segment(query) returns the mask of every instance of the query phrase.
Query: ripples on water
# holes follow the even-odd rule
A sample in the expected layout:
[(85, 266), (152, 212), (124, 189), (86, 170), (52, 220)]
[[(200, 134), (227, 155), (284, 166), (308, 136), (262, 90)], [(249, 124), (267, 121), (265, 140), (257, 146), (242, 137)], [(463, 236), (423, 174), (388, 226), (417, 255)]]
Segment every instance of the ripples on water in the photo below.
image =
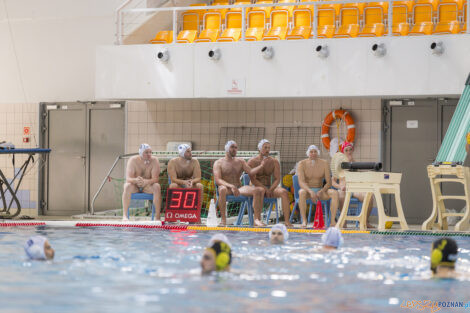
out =
[[(64, 228), (38, 228), (34, 229), (8, 229), (0, 234), (0, 311), (5, 312), (184, 312), (265, 312), (269, 311), (286, 312), (395, 312), (405, 310), (399, 306), (406, 300), (469, 301), (470, 280), (430, 280), (429, 261), (430, 246), (435, 237), (417, 237), (346, 234), (344, 246), (339, 251), (325, 252), (320, 251), (320, 235), (291, 233), (288, 245), (274, 246), (267, 243), (267, 233), (233, 232), (226, 233), (233, 245), (232, 272), (204, 277), (200, 275), (199, 260), (205, 246), (213, 233), (207, 232), (91, 228), (76, 229)], [(56, 252), (55, 261), (41, 262), (26, 261), (22, 245), (33, 233), (48, 237)], [(457, 269), (470, 275), (470, 253), (469, 240), (464, 237), (456, 237), (460, 249)]]

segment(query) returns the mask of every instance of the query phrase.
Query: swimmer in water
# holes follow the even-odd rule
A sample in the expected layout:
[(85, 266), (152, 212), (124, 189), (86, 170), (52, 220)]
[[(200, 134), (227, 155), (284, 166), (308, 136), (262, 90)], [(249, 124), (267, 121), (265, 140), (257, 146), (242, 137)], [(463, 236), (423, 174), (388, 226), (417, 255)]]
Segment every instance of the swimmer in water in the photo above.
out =
[[(331, 226), (335, 226), (335, 218), (339, 203), (337, 190), (330, 189), (331, 185), (331, 178), (329, 166), (326, 161), (319, 158), (320, 152), (317, 146), (312, 145), (307, 148), (306, 154), (308, 158), (303, 160), (298, 163), (297, 170), (298, 179), (300, 187), (299, 194), (299, 206), (302, 219), (302, 228), (307, 228), (307, 222), (306, 212), (307, 208), (307, 199), (311, 199), (315, 204), (319, 200), (326, 200), (331, 199)], [(326, 180), (326, 184), (323, 187), (323, 180)]]
[(283, 224), (275, 224), (271, 229), (269, 233), (269, 239), (271, 244), (283, 244), (288, 240), (289, 234), (285, 225)]
[(219, 199), (218, 200), (218, 206), (221, 213), (221, 226), (226, 226), (226, 196), (228, 195), (253, 197), (253, 205), (255, 221), (254, 222), (255, 226), (267, 226), (261, 222), (261, 215), (264, 193), (265, 188), (250, 185), (246, 186), (241, 186), (240, 178), (243, 172), (246, 172), (249, 176), (256, 175), (262, 168), (265, 161), (257, 167), (252, 169), (243, 158), (236, 158), (238, 147), (236, 142), (231, 140), (226, 143), (225, 148), (226, 156), (223, 158), (216, 161), (213, 166), (213, 170), (215, 182), (218, 186)]
[(210, 240), (208, 246), (204, 251), (200, 264), (201, 266), (202, 274), (205, 275), (209, 274), (213, 272), (230, 271), (230, 266), (232, 258), (231, 248), (231, 244), (227, 237), (223, 234), (215, 234)]
[(201, 171), (199, 161), (196, 159), (192, 158), (192, 150), (190, 146), (186, 144), (180, 144), (178, 148), (179, 157), (174, 158), (169, 161), (168, 166), (168, 175), (171, 181), (169, 188), (197, 188), (201, 189), (201, 193), (203, 190), (203, 185), (200, 183), (201, 179)]
[[(291, 227), (292, 226), (289, 221), (290, 209), (290, 204), (287, 190), (279, 186), (281, 178), (280, 164), (278, 160), (270, 156), (269, 156), (271, 144), (267, 139), (263, 139), (258, 144), (259, 155), (250, 159), (247, 164), (252, 168), (255, 168), (261, 164), (264, 159), (264, 164), (261, 170), (255, 175), (250, 176), (250, 180), (253, 185), (264, 189), (264, 197), (271, 198), (281, 198), (284, 218), (285, 222), (284, 222), (287, 227)], [(256, 219), (261, 220), (261, 212), (258, 212), (259, 216), (254, 215)], [(262, 198), (260, 202), (264, 202)]]
[(337, 249), (343, 244), (344, 240), (339, 229), (335, 227), (329, 227), (326, 232), (322, 235), (321, 239), (323, 247), (323, 250), (335, 250)]
[(153, 194), (153, 204), (155, 205), (156, 213), (156, 219), (160, 221), (161, 199), (161, 188), (158, 182), (159, 180), (160, 168), (158, 159), (152, 155), (152, 148), (147, 144), (144, 143), (140, 145), (139, 151), (139, 155), (131, 157), (127, 163), (126, 176), (126, 182), (123, 188), (122, 202), (123, 206), (123, 220), (128, 222), (128, 210), (130, 203), (132, 193), (148, 193)]
[(24, 246), (24, 251), (25, 249), (26, 254), (30, 260), (50, 260), (54, 258), (55, 251), (54, 251), (46, 237), (40, 236), (33, 236), (28, 239)]
[(457, 260), (458, 256), (458, 248), (457, 244), (454, 239), (448, 238), (442, 238), (433, 242), (431, 252), (431, 270), (434, 278), (456, 278), (460, 276), (455, 270), (455, 264)]

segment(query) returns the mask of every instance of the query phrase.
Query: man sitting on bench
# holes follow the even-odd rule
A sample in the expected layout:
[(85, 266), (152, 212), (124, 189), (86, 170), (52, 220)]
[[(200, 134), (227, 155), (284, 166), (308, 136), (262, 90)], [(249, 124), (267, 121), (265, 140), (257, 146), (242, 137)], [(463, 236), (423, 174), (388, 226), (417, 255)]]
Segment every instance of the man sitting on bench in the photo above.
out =
[(144, 143), (140, 145), (138, 156), (134, 156), (129, 159), (126, 172), (126, 183), (124, 184), (122, 200), (123, 208), (123, 220), (125, 221), (129, 220), (127, 216), (132, 193), (148, 193), (153, 194), (153, 201), (156, 211), (156, 220), (160, 220), (161, 200), (161, 188), (158, 182), (159, 180), (160, 168), (158, 159), (152, 155), (152, 148), (147, 144)]
[(196, 159), (192, 158), (192, 151), (190, 146), (186, 144), (182, 144), (178, 146), (179, 157), (174, 158), (169, 161), (168, 166), (168, 175), (171, 181), (169, 188), (197, 188), (201, 189), (201, 195), (203, 190), (203, 185), (200, 183), (201, 179), (201, 171), (199, 161)]

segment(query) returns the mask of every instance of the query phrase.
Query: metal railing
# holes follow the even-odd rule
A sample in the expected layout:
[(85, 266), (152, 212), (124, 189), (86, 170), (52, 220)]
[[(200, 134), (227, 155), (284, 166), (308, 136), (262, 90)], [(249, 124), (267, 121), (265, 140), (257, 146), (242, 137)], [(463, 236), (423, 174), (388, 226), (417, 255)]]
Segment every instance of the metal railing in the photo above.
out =
[[(172, 12), (173, 26), (173, 43), (176, 43), (178, 31), (178, 12), (183, 11), (212, 10), (229, 9), (234, 8), (241, 9), (242, 19), (241, 36), (241, 40), (245, 41), (245, 32), (247, 28), (247, 22), (246, 18), (247, 14), (247, 9), (261, 7), (270, 7), (305, 6), (313, 6), (312, 33), (313, 38), (318, 38), (318, 32), (317, 28), (318, 22), (318, 8), (323, 5), (340, 4), (370, 3), (375, 1), (365, 0), (339, 0), (335, 1), (317, 1), (305, 2), (283, 3), (242, 4), (230, 5), (195, 6), (183, 7), (149, 8), (127, 9), (123, 7), (118, 9), (117, 20), (118, 29), (117, 31), (118, 43), (122, 35), (122, 14), (127, 13), (145, 13), (168, 12)], [(393, 14), (393, 2), (403, 2), (403, 0), (389, 0), (379, 2), (388, 2), (387, 30), (388, 28), (387, 36), (393, 36), (392, 28)], [(467, 17), (467, 21), (463, 21), (463, 23), (467, 23), (466, 33), (470, 35), (470, 27), (468, 27), (468, 22), (470, 14), (470, 0), (466, 0), (466, 14), (461, 14)]]

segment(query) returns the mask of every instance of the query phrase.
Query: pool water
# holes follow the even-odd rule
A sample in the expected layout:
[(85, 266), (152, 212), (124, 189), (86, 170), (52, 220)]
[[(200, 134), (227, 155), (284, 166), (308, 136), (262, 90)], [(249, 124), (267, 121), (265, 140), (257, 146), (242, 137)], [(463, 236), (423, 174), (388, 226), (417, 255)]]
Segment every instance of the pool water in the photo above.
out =
[[(408, 312), (419, 311), (400, 307), (404, 301), (421, 300), (470, 302), (470, 280), (444, 280), (430, 279), (429, 262), (430, 244), (437, 237), (397, 236), (346, 234), (344, 246), (337, 251), (325, 253), (319, 250), (320, 234), (303, 234), (291, 233), (288, 244), (279, 247), (267, 244), (267, 233), (226, 232), (233, 245), (232, 272), (201, 277), (199, 262), (204, 248), (214, 232), (175, 231), (102, 228), (73, 228), (39, 227), (35, 228), (2, 228), (0, 234), (0, 312), (238, 312)], [(46, 235), (57, 253), (53, 261), (28, 261), (24, 255), (23, 245), (30, 235)], [(468, 237), (454, 237), (460, 248), (457, 270), (470, 274), (470, 246)], [(442, 308), (440, 312), (470, 311), (470, 308), (450, 309)], [(424, 312), (432, 312), (426, 308)]]

